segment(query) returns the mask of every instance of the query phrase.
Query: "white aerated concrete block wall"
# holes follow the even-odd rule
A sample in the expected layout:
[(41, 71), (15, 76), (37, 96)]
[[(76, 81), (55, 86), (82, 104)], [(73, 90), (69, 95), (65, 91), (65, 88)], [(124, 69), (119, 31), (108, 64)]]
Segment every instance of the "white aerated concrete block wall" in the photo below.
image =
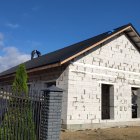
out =
[[(69, 69), (68, 78), (68, 95), (67, 116), (67, 125), (75, 125), (79, 124), (82, 125), (107, 122), (119, 122), (132, 121), (131, 102), (131, 87), (140, 87), (140, 54), (131, 42), (127, 38), (124, 34), (120, 36), (113, 39), (107, 43), (102, 45), (102, 47), (99, 46), (97, 50), (92, 50), (79, 57), (75, 59), (75, 61), (70, 64), (68, 68)], [(108, 120), (101, 120), (101, 85), (102, 83), (106, 84), (110, 84), (114, 85), (114, 112), (112, 112), (111, 116), (114, 116), (114, 119)]]
[(69, 68), (67, 67), (62, 73), (56, 81), (56, 86), (63, 89), (63, 93), (62, 106), (62, 113), (61, 117), (62, 123), (61, 121), (62, 125), (68, 124), (67, 123), (67, 116), (68, 102), (68, 78)]

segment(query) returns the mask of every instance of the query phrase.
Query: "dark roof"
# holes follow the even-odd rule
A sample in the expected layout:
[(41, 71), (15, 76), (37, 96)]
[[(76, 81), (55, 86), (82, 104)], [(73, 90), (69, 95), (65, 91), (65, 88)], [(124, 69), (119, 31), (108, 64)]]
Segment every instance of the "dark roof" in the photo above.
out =
[[(122, 26), (113, 30), (114, 31), (109, 31), (96, 36), (91, 38), (75, 44), (55, 51), (41, 56), (37, 58), (35, 58), (24, 63), (26, 67), (27, 71), (28, 70), (36, 68), (43, 66), (47, 66), (48, 65), (57, 63), (61, 62), (74, 55), (84, 50), (90, 46), (91, 46), (106, 38), (107, 38), (112, 35), (122, 30), (123, 29), (124, 29), (129, 26), (133, 27), (132, 24), (128, 24), (123, 26)], [(0, 72), (0, 77), (5, 75), (9, 75), (10, 74), (15, 73), (16, 70), (18, 66), (16, 66), (14, 67), (9, 69), (1, 73)]]

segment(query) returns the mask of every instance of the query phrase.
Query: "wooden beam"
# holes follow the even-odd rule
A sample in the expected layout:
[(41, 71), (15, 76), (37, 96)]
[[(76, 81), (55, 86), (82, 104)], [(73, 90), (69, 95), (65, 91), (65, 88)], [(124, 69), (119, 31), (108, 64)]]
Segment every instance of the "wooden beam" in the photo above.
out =
[(139, 34), (133, 29), (134, 28), (130, 26), (133, 31), (134, 33), (135, 31), (135, 33), (139, 39), (140, 41), (140, 37)]
[(132, 33), (133, 31), (131, 29), (130, 31), (126, 31), (126, 33)]
[(57, 67), (61, 65), (60, 63), (54, 63), (56, 64), (51, 64), (49, 65), (36, 68), (26, 71), (29, 73), (42, 70), (52, 68)]
[(140, 42), (140, 41), (135, 42), (137, 41), (134, 42), (137, 44), (139, 44)]
[(136, 35), (131, 35), (133, 36), (129, 35), (130, 37), (134, 37), (134, 38), (138, 36)]
[(99, 42), (98, 42), (95, 44), (91, 46), (80, 52), (76, 54), (61, 62), (61, 65), (69, 61), (82, 54), (90, 50), (104, 42), (112, 38), (112, 37), (116, 37), (114, 36), (118, 35), (128, 29), (132, 27), (130, 26), (127, 27), (120, 31), (104, 39)]

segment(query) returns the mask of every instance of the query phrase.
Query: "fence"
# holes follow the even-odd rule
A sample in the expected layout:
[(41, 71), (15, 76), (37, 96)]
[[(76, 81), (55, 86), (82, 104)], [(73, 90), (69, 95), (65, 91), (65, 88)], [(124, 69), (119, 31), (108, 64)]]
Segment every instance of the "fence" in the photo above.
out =
[(26, 95), (21, 93), (14, 93), (7, 91), (0, 91), (0, 140), (59, 140), (60, 131), (61, 125), (61, 112), (62, 94), (62, 90), (59, 89), (54, 86), (53, 86), (43, 91), (29, 91), (31, 92)]

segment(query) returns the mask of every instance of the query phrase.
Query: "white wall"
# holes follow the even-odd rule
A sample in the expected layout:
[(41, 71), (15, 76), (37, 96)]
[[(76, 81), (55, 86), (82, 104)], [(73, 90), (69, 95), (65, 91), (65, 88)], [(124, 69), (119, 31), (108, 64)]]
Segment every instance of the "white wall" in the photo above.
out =
[(68, 97), (68, 81), (69, 67), (65, 68), (67, 69), (60, 67), (62, 68), (56, 68), (52, 70), (48, 71), (45, 73), (43, 73), (39, 75), (34, 76), (33, 74), (32, 78), (30, 75), (29, 79), (31, 83), (31, 89), (38, 90), (40, 91), (41, 90), (46, 88), (45, 83), (52, 82), (56, 81), (56, 86), (63, 89), (64, 90), (63, 94), (62, 107), (62, 114), (61, 121), (62, 119), (62, 124), (66, 124), (67, 122), (67, 109), (68, 99), (67, 101)]
[[(71, 125), (74, 124), (88, 124), (106, 122), (115, 122), (132, 121), (131, 116), (131, 87), (140, 86), (140, 54), (133, 45), (126, 37), (124, 34), (118, 37), (111, 40), (104, 44), (96, 50), (92, 50), (83, 55), (76, 59), (69, 65), (68, 86), (68, 101), (67, 120), (67, 124)], [(101, 83), (114, 84), (114, 120), (101, 120)]]
[(64, 125), (67, 124), (67, 116), (68, 102), (68, 79), (69, 71), (69, 67), (67, 67), (59, 77), (56, 81), (56, 86), (63, 89), (63, 93), (62, 106), (62, 114), (61, 118), (62, 122), (60, 122)]

